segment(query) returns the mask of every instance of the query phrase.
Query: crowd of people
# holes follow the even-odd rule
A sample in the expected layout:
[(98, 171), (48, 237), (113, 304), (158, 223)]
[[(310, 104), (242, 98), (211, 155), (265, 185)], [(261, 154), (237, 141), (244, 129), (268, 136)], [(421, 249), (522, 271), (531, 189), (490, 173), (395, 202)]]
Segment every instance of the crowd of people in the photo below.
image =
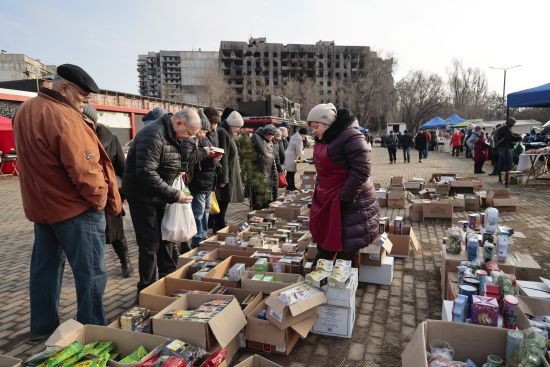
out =
[[(116, 135), (98, 121), (98, 113), (88, 102), (91, 94), (100, 91), (90, 75), (77, 65), (60, 65), (50, 87), (41, 88), (37, 96), (23, 103), (14, 117), (15, 140), (19, 159), (21, 192), (26, 217), (34, 223), (35, 237), (30, 269), (31, 340), (40, 340), (50, 335), (59, 324), (58, 310), (64, 267), (67, 260), (74, 275), (78, 305), (76, 318), (80, 323), (105, 325), (103, 297), (107, 279), (104, 257), (104, 244), (110, 243), (119, 258), (123, 277), (129, 277), (134, 271), (129, 258), (123, 223), (123, 203), (127, 202), (138, 249), (138, 292), (175, 270), (179, 254), (196, 246), (208, 236), (209, 227), (215, 232), (226, 226), (226, 216), (229, 203), (242, 203), (245, 199), (238, 142), (249, 135), (240, 134), (245, 122), (239, 112), (227, 107), (221, 114), (214, 106), (201, 109), (186, 107), (173, 114), (156, 107), (143, 118), (144, 125), (131, 142), (126, 157)], [(312, 235), (319, 248), (319, 257), (355, 259), (359, 249), (368, 245), (377, 233), (379, 209), (370, 177), (370, 144), (358, 128), (357, 120), (346, 110), (337, 110), (331, 103), (314, 107), (308, 117), (308, 124), (316, 137), (314, 157), (318, 180), (311, 211)], [(254, 166), (261, 175), (267, 194), (260, 196), (252, 189), (250, 200), (254, 209), (264, 208), (276, 199), (281, 180), (286, 182), (286, 190), (296, 190), (295, 174), (307, 140), (308, 129), (301, 128), (289, 137), (288, 127), (269, 124), (257, 129), (250, 137), (255, 156)], [(187, 243), (175, 243), (163, 240), (161, 226), (167, 205), (175, 203), (191, 204), (197, 234)], [(209, 216), (213, 194), (218, 204), (219, 212)], [(185, 188), (174, 187), (175, 180), (183, 181)]]

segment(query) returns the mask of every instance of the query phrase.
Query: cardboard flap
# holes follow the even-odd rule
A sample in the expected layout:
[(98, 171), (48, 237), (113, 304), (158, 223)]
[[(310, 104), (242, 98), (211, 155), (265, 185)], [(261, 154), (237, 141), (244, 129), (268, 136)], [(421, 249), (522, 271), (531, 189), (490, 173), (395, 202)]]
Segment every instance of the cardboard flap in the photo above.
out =
[(291, 326), (290, 327), (299, 334), (302, 338), (306, 338), (313, 327), (318, 318), (318, 314), (317, 316), (313, 316), (295, 324)]
[(427, 366), (427, 361), (425, 358), (425, 354), (419, 353), (417, 351), (426, 351), (426, 337), (427, 321), (423, 321), (425, 322), (420, 323), (416, 329), (405, 349), (401, 354), (402, 364), (403, 367), (420, 367)]
[(229, 344), (246, 325), (246, 319), (239, 305), (238, 301), (234, 298), (225, 308), (222, 314), (220, 314), (213, 318), (208, 323), (212, 332), (223, 349)]
[(15, 358), (3, 355), (0, 355), (0, 367), (18, 367), (22, 365), (22, 360), (20, 359)]
[(411, 239), (411, 241), (416, 252), (417, 251), (419, 250), (419, 243), (414, 231), (413, 228), (410, 228), (410, 232), (409, 235)]
[(303, 301), (300, 301), (290, 306), (289, 306), (292, 316), (296, 316), (302, 313), (327, 302), (326, 296), (324, 292), (320, 291), (319, 293), (308, 299)]
[(76, 339), (76, 336), (82, 333), (84, 328), (84, 325), (73, 319), (69, 319), (60, 325), (58, 327), (46, 341), (45, 344), (47, 346), (65, 346), (69, 345), (72, 341)]

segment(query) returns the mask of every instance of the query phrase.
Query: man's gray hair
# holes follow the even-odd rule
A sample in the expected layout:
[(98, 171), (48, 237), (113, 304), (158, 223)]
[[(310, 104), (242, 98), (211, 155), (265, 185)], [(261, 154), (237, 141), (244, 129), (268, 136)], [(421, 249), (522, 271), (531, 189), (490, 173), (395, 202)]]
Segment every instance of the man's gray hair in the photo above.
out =
[(183, 109), (175, 113), (174, 117), (178, 120), (184, 121), (186, 125), (191, 126), (189, 127), (200, 128), (201, 126), (201, 122), (200, 117), (196, 109), (191, 107), (184, 107)]
[(57, 74), (55, 74), (52, 81), (52, 85), (55, 89), (56, 88), (62, 83), (66, 83), (67, 82), (66, 79), (65, 79)]

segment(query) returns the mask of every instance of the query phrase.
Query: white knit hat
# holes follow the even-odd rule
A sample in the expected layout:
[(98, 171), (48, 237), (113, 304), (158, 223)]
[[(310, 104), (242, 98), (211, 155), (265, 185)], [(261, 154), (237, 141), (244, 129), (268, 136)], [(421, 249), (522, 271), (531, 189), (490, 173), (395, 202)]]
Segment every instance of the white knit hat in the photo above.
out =
[(244, 121), (240, 113), (236, 111), (234, 111), (230, 113), (226, 120), (227, 124), (231, 127), (241, 127), (244, 125)]
[(317, 122), (322, 123), (327, 125), (331, 125), (336, 119), (337, 111), (335, 107), (331, 102), (326, 104), (319, 104), (311, 109), (307, 117), (307, 123), (313, 122)]
[(278, 128), (281, 132), (283, 138), (287, 138), (288, 136), (288, 129), (285, 127), (282, 126)]

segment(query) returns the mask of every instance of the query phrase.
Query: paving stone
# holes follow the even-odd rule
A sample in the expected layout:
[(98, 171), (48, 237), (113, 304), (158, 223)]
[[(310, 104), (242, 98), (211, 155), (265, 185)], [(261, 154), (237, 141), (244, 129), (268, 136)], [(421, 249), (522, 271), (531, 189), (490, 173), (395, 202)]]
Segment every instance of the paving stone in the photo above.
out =
[(348, 360), (359, 361), (363, 360), (363, 356), (365, 348), (365, 344), (352, 343), (349, 347), (347, 356)]

